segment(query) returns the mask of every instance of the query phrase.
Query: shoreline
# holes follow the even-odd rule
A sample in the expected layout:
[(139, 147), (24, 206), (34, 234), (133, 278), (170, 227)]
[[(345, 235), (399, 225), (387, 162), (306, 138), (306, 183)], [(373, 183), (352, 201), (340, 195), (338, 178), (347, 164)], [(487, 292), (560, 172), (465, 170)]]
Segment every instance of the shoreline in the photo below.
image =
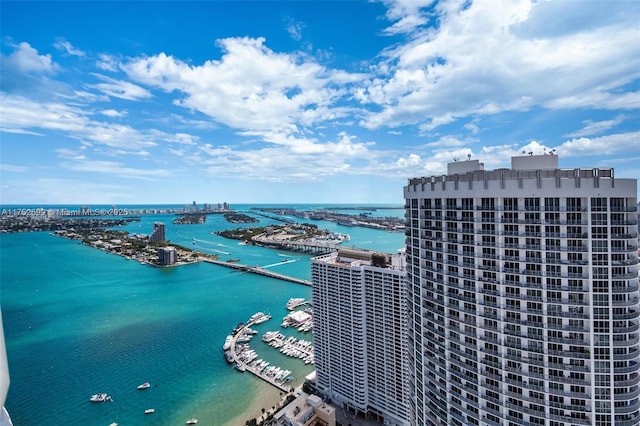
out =
[(253, 376), (256, 383), (251, 388), (253, 396), (246, 409), (243, 413), (235, 417), (230, 420), (230, 425), (245, 426), (247, 421), (255, 418), (259, 424), (259, 420), (262, 415), (262, 408), (269, 409), (274, 406), (277, 406), (282, 400), (279, 391), (275, 389), (270, 385)]

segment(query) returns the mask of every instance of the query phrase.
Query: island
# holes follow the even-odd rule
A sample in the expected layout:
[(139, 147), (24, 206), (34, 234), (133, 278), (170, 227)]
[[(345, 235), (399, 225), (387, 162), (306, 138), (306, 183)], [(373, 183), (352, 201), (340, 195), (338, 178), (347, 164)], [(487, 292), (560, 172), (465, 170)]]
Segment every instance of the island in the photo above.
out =
[(206, 222), (206, 215), (203, 213), (186, 213), (177, 218), (172, 221), (173, 224), (202, 224)]
[(205, 260), (217, 260), (219, 255), (212, 255), (199, 252), (186, 247), (164, 241), (160, 242), (150, 242), (148, 236), (135, 234), (131, 235), (127, 231), (107, 229), (68, 229), (55, 231), (54, 235), (70, 239), (79, 240), (84, 244), (105, 251), (122, 256), (129, 260), (136, 260), (141, 263), (159, 267), (166, 267), (177, 266), (199, 262)]
[(224, 216), (227, 221), (231, 223), (255, 223), (259, 222), (259, 220), (255, 218), (241, 213), (233, 212), (226, 212), (228, 213), (224, 213)]
[(300, 252), (316, 254), (328, 253), (333, 251), (338, 250), (340, 244), (350, 240), (349, 234), (336, 233), (325, 229), (319, 229), (316, 224), (300, 223), (289, 223), (284, 225), (274, 225), (263, 227), (241, 228), (230, 230), (218, 231), (216, 234), (226, 238), (240, 240), (246, 243), (271, 248)]

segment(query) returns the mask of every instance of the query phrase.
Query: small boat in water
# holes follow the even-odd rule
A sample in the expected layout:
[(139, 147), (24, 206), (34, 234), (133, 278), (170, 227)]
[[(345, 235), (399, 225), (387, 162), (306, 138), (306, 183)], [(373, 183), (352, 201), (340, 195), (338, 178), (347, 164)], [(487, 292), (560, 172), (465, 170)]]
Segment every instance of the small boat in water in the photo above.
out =
[(106, 393), (97, 393), (99, 394), (95, 394), (90, 397), (90, 402), (99, 402), (112, 401), (112, 398)]
[(138, 390), (143, 390), (149, 388), (151, 386), (149, 382), (146, 382), (142, 384), (137, 387)]
[(155, 412), (155, 409), (153, 408), (149, 408), (151, 409), (147, 409), (143, 412), (146, 414), (151, 414)]
[(193, 425), (198, 423), (198, 420), (195, 418), (193, 418), (186, 421), (187, 426), (188, 425)]

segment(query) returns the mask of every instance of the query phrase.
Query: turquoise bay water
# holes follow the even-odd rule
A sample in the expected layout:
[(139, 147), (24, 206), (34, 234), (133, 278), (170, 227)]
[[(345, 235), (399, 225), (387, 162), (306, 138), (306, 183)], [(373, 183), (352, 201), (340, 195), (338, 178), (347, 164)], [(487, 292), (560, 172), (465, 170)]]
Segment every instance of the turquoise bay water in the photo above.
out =
[[(156, 425), (183, 424), (187, 418), (197, 417), (202, 425), (241, 424), (258, 414), (248, 415), (247, 408), (263, 392), (279, 392), (250, 375), (237, 372), (224, 361), (221, 346), (231, 329), (257, 311), (270, 312), (273, 319), (256, 327), (260, 333), (251, 344), (262, 358), (292, 371), (297, 383), (313, 369), (298, 360), (286, 357), (258, 340), (265, 330), (282, 330), (279, 324), (286, 313), (285, 304), (290, 297), (311, 297), (310, 287), (239, 272), (209, 264), (199, 264), (167, 269), (158, 269), (45, 233), (24, 233), (0, 235), (0, 296), (11, 379), (6, 405), (16, 425), (85, 424)], [(171, 225), (172, 215), (148, 215), (124, 228), (133, 233), (150, 233), (153, 221), (163, 221), (167, 226), (167, 238), (176, 243), (219, 255), (221, 259), (238, 258), (243, 263), (271, 267), (274, 271), (309, 279), (309, 256), (239, 244), (211, 234), (217, 230), (238, 227), (227, 223), (221, 215), (209, 215), (207, 223), (200, 225)], [(348, 233), (353, 237), (347, 245), (392, 252), (404, 245), (404, 234), (341, 226), (330, 222), (314, 222), (320, 227)], [(87, 399), (96, 392), (106, 392), (113, 396), (114, 403), (92, 404)], [(285, 333), (312, 341), (311, 334), (287, 329)], [(144, 392), (135, 387), (146, 380), (153, 386)], [(155, 408), (155, 414), (144, 416), (145, 408)], [(277, 222), (262, 217), (260, 225)], [(281, 264), (284, 258), (295, 260)]]

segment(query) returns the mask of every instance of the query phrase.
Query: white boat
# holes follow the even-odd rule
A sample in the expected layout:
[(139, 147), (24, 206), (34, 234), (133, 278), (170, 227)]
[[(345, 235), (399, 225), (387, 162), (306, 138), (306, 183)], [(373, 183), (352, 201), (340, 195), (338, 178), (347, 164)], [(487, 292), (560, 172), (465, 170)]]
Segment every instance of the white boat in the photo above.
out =
[(151, 414), (155, 412), (155, 409), (154, 408), (151, 408), (147, 409), (143, 412), (146, 414)]
[(258, 312), (256, 313), (250, 317), (249, 322), (255, 324), (259, 324), (268, 320), (272, 318), (272, 316), (268, 314), (264, 314), (263, 312)]
[(306, 303), (304, 298), (290, 298), (286, 305), (286, 309), (289, 310), (293, 310), (298, 307)]
[(272, 316), (268, 314), (266, 314), (261, 317), (260, 317), (254, 321), (255, 324), (259, 324), (264, 322), (267, 321), (272, 318)]
[(187, 419), (186, 424), (191, 425), (197, 424), (198, 422), (199, 421), (195, 418), (193, 418), (188, 420)]
[(229, 349), (230, 349), (233, 340), (233, 336), (229, 335), (228, 335), (225, 340), (225, 342), (223, 345), (223, 350), (225, 351)]
[(149, 388), (151, 386), (149, 382), (146, 382), (142, 384), (137, 387), (138, 390), (143, 390)]
[(90, 402), (100, 402), (111, 401), (112, 399), (108, 394), (104, 393), (97, 393), (99, 394), (95, 394), (90, 397)]

